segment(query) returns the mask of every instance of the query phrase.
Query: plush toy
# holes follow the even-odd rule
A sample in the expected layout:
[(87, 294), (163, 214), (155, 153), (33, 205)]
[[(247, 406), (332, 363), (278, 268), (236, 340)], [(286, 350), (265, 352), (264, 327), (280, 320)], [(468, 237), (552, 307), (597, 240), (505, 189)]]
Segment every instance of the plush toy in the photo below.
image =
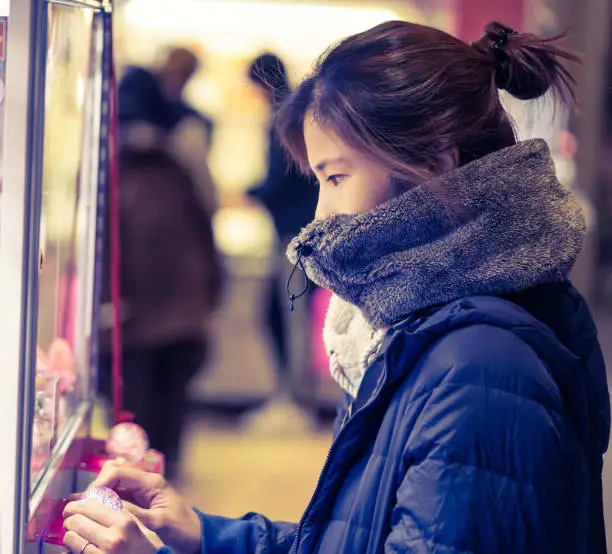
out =
[(149, 442), (146, 432), (139, 426), (133, 423), (120, 423), (111, 429), (106, 445), (107, 452), (117, 458), (123, 459), (129, 463), (135, 465), (142, 462), (149, 447)]
[(59, 379), (60, 392), (65, 393), (69, 392), (73, 389), (76, 379), (76, 365), (73, 352), (68, 342), (65, 339), (55, 338), (50, 346), (47, 355), (47, 369), (51, 374)]
[(109, 488), (105, 487), (93, 487), (86, 490), (82, 495), (83, 500), (91, 499), (107, 507), (120, 512), (123, 508), (123, 504), (121, 499), (116, 492)]

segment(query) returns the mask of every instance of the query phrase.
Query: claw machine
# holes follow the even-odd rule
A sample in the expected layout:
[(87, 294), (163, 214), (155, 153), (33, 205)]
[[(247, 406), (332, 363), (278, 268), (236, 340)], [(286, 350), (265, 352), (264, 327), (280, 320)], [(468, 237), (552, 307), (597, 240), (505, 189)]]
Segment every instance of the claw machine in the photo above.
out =
[(104, 0), (4, 0), (0, 5), (0, 111), (1, 128), (0, 255), (0, 356), (2, 371), (0, 387), (0, 550), (2, 554), (52, 552), (44, 544), (62, 499), (74, 492), (78, 466), (88, 437), (95, 380), (97, 311), (106, 179), (108, 172), (108, 76), (111, 3)]

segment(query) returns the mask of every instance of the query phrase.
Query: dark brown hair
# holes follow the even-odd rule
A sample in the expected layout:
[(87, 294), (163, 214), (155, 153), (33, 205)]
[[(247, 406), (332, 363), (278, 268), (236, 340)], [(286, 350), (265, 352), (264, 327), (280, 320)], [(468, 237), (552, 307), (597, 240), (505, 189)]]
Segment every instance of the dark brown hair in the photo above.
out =
[(414, 173), (410, 167), (415, 165), (427, 170), (435, 167), (441, 154), (451, 148), (458, 148), (460, 165), (516, 143), (514, 129), (500, 101), (498, 90), (503, 89), (519, 99), (534, 99), (552, 91), (569, 103), (574, 102), (574, 79), (562, 64), (563, 60), (578, 61), (577, 56), (559, 46), (560, 37), (543, 39), (531, 34), (516, 33), (497, 22), (486, 25), (484, 37), (470, 45), (438, 29), (402, 21), (391, 21), (343, 40), (320, 59), (314, 72), (280, 108), (275, 117), (279, 139), (294, 160), (306, 171), (308, 166), (303, 134), (305, 115), (310, 111), (319, 123), (329, 128), (350, 145), (387, 168), (393, 177), (410, 180)]
[(249, 67), (248, 74), (250, 80), (255, 84), (265, 90), (269, 91), (273, 103), (277, 104), (282, 101), (290, 94), (291, 90), (288, 73), (284, 64), (280, 58), (274, 54), (270, 53), (264, 53), (256, 58)]

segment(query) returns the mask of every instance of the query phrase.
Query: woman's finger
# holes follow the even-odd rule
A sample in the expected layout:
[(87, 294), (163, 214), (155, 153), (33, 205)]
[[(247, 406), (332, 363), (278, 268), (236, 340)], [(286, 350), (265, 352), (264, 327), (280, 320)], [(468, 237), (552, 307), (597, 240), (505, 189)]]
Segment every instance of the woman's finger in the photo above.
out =
[(149, 512), (151, 511), (137, 506), (137, 505), (127, 501), (123, 501), (123, 508), (128, 512), (133, 515), (139, 520), (146, 526), (149, 527), (149, 521), (151, 518)]
[(148, 527), (141, 521), (134, 517), (134, 519), (140, 531), (149, 542), (158, 549), (164, 546), (163, 542), (157, 533)]
[(123, 552), (125, 547), (130, 544), (130, 537), (134, 538), (135, 534), (139, 532), (139, 524), (133, 516), (126, 512), (119, 513), (115, 512), (115, 518), (113, 518), (113, 524), (107, 527), (98, 523), (81, 514), (72, 515), (65, 520), (64, 525), (67, 530), (75, 533), (86, 541), (90, 542), (97, 547), (103, 552)]
[(90, 487), (107, 487), (113, 489), (121, 496), (128, 496), (144, 507), (148, 507), (155, 496), (163, 489), (166, 484), (163, 478), (159, 474), (148, 473), (129, 467), (114, 465), (104, 469)]
[(114, 461), (109, 461), (104, 464), (100, 472), (88, 487), (88, 488), (97, 487), (105, 487), (114, 488), (115, 485), (121, 474), (121, 470), (124, 469), (121, 465)]
[(92, 544), (90, 544), (83, 550), (84, 546), (88, 543), (88, 541), (76, 533), (72, 531), (68, 531), (64, 537), (64, 546), (69, 550), (70, 554), (103, 554), (99, 548)]
[(88, 488), (95, 487), (107, 487), (114, 488), (118, 481), (122, 480), (129, 484), (134, 481), (140, 485), (140, 478), (147, 475), (147, 473), (128, 464), (122, 461), (112, 460), (105, 463), (101, 471)]
[(103, 545), (103, 539), (108, 533), (108, 528), (80, 514), (79, 514), (68, 517), (64, 521), (64, 527), (67, 531), (71, 531), (77, 534), (84, 539), (91, 542), (96, 545)]
[(124, 523), (125, 515), (92, 500), (81, 500), (67, 504), (63, 513), (65, 519), (77, 515), (81, 515), (91, 520), (104, 527), (110, 527), (120, 525)]
[(162, 522), (158, 511), (154, 510), (144, 509), (132, 503), (124, 501), (123, 503), (125, 511), (133, 515), (136, 519), (138, 523), (140, 523), (149, 530), (158, 533), (162, 530)]

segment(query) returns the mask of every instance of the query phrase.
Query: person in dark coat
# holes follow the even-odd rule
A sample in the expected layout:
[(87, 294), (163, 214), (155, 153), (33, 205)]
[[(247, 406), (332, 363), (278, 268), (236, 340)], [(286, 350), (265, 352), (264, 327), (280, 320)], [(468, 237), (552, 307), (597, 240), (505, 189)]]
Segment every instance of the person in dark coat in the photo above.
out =
[(200, 113), (187, 103), (183, 97), (185, 88), (200, 68), (200, 62), (197, 56), (188, 49), (178, 47), (170, 50), (159, 66), (150, 68), (135, 66), (128, 67), (119, 84), (119, 98), (118, 115), (124, 131), (132, 124), (148, 123), (159, 130), (172, 131), (183, 121), (189, 118), (195, 118), (202, 124), (209, 151), (211, 146), (214, 124), (209, 117)]
[[(261, 202), (270, 213), (280, 242), (283, 243), (295, 237), (301, 229), (313, 220), (318, 196), (314, 179), (303, 175), (287, 155), (279, 142), (275, 129), (270, 125), (268, 136), (267, 172), (262, 182), (247, 191), (249, 196)], [(273, 114), (291, 92), (288, 74), (283, 61), (273, 54), (266, 53), (255, 59), (249, 67), (249, 78), (263, 93)]]
[[(183, 103), (180, 93), (197, 66), (194, 55), (179, 48), (171, 52), (162, 67), (156, 71), (134, 68), (127, 72), (119, 87), (120, 158), (119, 163), (121, 324), (122, 336), (123, 406), (148, 433), (151, 447), (160, 451), (166, 456), (166, 470), (169, 480), (178, 477), (181, 439), (186, 412), (188, 383), (204, 365), (209, 349), (209, 329), (213, 312), (218, 304), (221, 284), (221, 266), (213, 235), (212, 219), (216, 209), (216, 189), (207, 166), (209, 129), (200, 117)], [(108, 247), (103, 295), (99, 391), (108, 398), (112, 398), (111, 357), (111, 331), (115, 323), (111, 316)], [(158, 409), (161, 401), (167, 406), (167, 410)]]
[(212, 145), (214, 126), (212, 120), (189, 105), (183, 96), (185, 88), (199, 69), (200, 63), (194, 52), (184, 48), (172, 48), (159, 66), (153, 68), (131, 67), (127, 69), (118, 86), (119, 100), (118, 107), (120, 148), (154, 149), (160, 145), (172, 151), (172, 155), (190, 174), (203, 207), (208, 213), (213, 214), (218, 206), (217, 192), (207, 162)]
[[(550, 150), (542, 139), (518, 142), (498, 94), (500, 88), (523, 100), (542, 97), (548, 91), (571, 95), (573, 80), (561, 60), (577, 60), (557, 43), (491, 23), (480, 41), (469, 45), (437, 29), (395, 20), (348, 38), (331, 50), (278, 114), (277, 124), (282, 143), (300, 164), (311, 167), (321, 185), (316, 218), (290, 245), (288, 255), (314, 282), (334, 292), (324, 334), (332, 374), (346, 394), (339, 412), (333, 441), (312, 498), (299, 523), (275, 522), (256, 512), (237, 519), (195, 512), (162, 479), (110, 463), (95, 483), (138, 494), (139, 505), (110, 521), (110, 511), (75, 502), (67, 507), (66, 543), (74, 553), (88, 542), (100, 545), (104, 534), (80, 523), (88, 518), (120, 535), (124, 552), (153, 552), (344, 554), (604, 554), (606, 550), (602, 495), (602, 460), (610, 436), (610, 408), (605, 368), (595, 326), (585, 301), (568, 279), (585, 238), (586, 222), (575, 195), (558, 182)], [(147, 538), (131, 517), (157, 533), (164, 546)]]
[[(275, 353), (278, 376), (278, 395), (290, 392), (296, 381), (295, 375), (304, 373), (304, 367), (310, 363), (308, 352), (301, 345), (308, 343), (309, 323), (309, 312), (306, 304), (292, 313), (287, 310), (286, 285), (291, 267), (284, 255), (289, 243), (314, 217), (318, 194), (314, 181), (300, 172), (298, 167), (291, 161), (281, 146), (274, 128), (270, 126), (268, 133), (267, 171), (263, 181), (248, 190), (248, 195), (265, 207), (273, 221), (277, 236), (277, 249), (274, 255), (266, 302), (268, 308), (264, 311), (268, 330)], [(287, 69), (281, 59), (270, 53), (263, 53), (250, 64), (248, 75), (252, 83), (259, 89), (270, 106), (272, 115), (291, 91)]]

